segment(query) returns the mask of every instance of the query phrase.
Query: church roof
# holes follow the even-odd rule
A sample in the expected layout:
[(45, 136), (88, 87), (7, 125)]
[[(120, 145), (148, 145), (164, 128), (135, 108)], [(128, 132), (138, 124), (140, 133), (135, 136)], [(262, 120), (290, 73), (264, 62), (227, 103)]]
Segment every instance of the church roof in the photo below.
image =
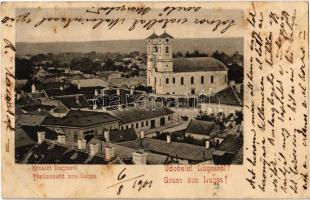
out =
[(161, 38), (174, 38), (172, 36), (165, 32), (163, 33), (158, 37)]
[(173, 59), (173, 71), (176, 72), (187, 72), (206, 71), (226, 71), (227, 69), (225, 65), (220, 61), (214, 58), (210, 57), (197, 57), (195, 58), (177, 58)]
[(153, 39), (158, 38), (158, 35), (154, 33), (152, 34), (148, 37), (145, 39)]

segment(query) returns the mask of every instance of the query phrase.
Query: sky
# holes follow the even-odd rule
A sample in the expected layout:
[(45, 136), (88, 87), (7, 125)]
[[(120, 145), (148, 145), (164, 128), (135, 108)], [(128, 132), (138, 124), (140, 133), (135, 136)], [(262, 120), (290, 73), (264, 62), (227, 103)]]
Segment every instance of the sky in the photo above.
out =
[[(16, 23), (16, 42), (51, 42), (74, 41), (87, 41), (112, 40), (143, 39), (154, 32), (160, 34), (165, 31), (177, 38), (203, 38), (226, 37), (243, 37), (243, 10), (211, 9), (200, 9), (196, 14), (182, 12), (178, 14), (176, 13), (172, 13), (167, 17), (171, 18), (182, 19), (186, 17), (189, 21), (186, 25), (172, 24), (163, 29), (159, 25), (155, 26), (149, 30), (145, 30), (138, 25), (133, 31), (127, 31), (135, 19), (142, 19), (140, 15), (136, 14), (129, 14), (129, 12), (112, 12), (107, 16), (110, 18), (120, 17), (121, 18), (126, 17), (126, 22), (122, 25), (109, 30), (104, 23), (97, 28), (92, 30), (92, 25), (89, 23), (82, 25), (76, 22), (72, 22), (65, 30), (63, 27), (64, 23), (60, 22), (44, 22), (39, 26), (35, 28), (34, 25), (41, 20), (43, 16), (56, 17), (64, 16), (69, 18), (80, 17), (96, 17), (105, 18), (105, 14), (99, 14), (87, 13), (86, 10), (92, 7), (84, 8), (74, 8), (70, 9), (56, 8), (40, 8), (20, 8), (16, 10), (16, 16), (25, 13), (30, 12), (29, 18), (32, 20), (29, 24), (23, 23)], [(214, 26), (206, 25), (198, 25), (191, 22), (196, 18), (213, 20), (216, 19), (220, 19), (224, 20), (233, 19), (236, 24), (222, 35), (219, 31), (211, 31)], [(144, 20), (149, 20), (158, 17), (158, 15), (163, 9), (154, 9), (142, 16)]]

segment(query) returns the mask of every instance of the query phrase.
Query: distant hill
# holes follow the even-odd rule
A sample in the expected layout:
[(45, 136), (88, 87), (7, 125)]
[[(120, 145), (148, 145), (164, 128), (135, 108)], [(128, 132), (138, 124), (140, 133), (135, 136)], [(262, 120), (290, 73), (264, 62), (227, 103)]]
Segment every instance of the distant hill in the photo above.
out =
[[(97, 41), (75, 42), (59, 42), (37, 43), (26, 43), (22, 42), (16, 43), (17, 56), (18, 55), (37, 54), (41, 53), (48, 54), (46, 53), (73, 52), (79, 52), (84, 53), (94, 51), (103, 53), (110, 52), (128, 53), (134, 51), (146, 52), (146, 45), (145, 40), (112, 40), (110, 41)], [(243, 38), (201, 38), (197, 39), (175, 39), (173, 42), (173, 52), (175, 53), (179, 51), (183, 53), (187, 51), (191, 52), (197, 49), (202, 52), (210, 54), (216, 50), (225, 52), (225, 53), (230, 55), (237, 51), (241, 54), (243, 54)]]

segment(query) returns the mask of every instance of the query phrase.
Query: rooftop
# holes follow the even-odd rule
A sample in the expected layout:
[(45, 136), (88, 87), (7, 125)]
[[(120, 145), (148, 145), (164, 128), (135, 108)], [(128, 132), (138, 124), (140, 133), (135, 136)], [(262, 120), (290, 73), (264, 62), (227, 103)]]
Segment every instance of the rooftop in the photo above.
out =
[(117, 110), (111, 111), (112, 114), (119, 119), (120, 119), (121, 122), (125, 124), (128, 123), (135, 122), (143, 120), (151, 119), (157, 117), (163, 116), (174, 113), (173, 111), (165, 107), (159, 108), (154, 108), (154, 110), (150, 109), (141, 109), (133, 107), (131, 108), (127, 108), (123, 110)]
[(16, 126), (33, 126), (40, 125), (46, 116), (42, 115), (23, 114), (18, 114), (20, 115), (16, 115)]
[(213, 129), (215, 124), (214, 122), (199, 120), (192, 119), (189, 124), (186, 132), (194, 134), (196, 134), (210, 136), (210, 134), (212, 130)]
[[(129, 128), (129, 129), (120, 130), (114, 129), (116, 130), (110, 130), (109, 133), (109, 139), (111, 143), (116, 143), (128, 141), (132, 141), (137, 139), (139, 137), (133, 128)], [(100, 141), (105, 141), (104, 136), (103, 134), (101, 138), (97, 137), (92, 138), (88, 143), (90, 144), (94, 143), (98, 143)]]
[(90, 111), (72, 110), (64, 117), (59, 118), (57, 117), (47, 117), (43, 120), (42, 125), (47, 126), (56, 126), (75, 127), (87, 127), (95, 125), (103, 124), (118, 121), (118, 119), (114, 117), (107, 113)]
[(89, 108), (90, 106), (87, 101), (87, 100), (84, 95), (69, 95), (65, 96), (61, 96), (54, 98), (62, 102), (66, 107), (70, 109), (74, 108), (76, 109), (85, 108)]
[(158, 38), (158, 35), (154, 33), (151, 34), (151, 35), (146, 38), (147, 39), (153, 39)]
[(58, 144), (58, 143), (45, 140), (42, 144), (35, 144), (31, 150), (27, 153), (27, 155), (22, 162), (22, 163), (33, 164), (107, 164), (103, 157), (97, 156), (99, 155), (94, 156), (90, 156), (90, 154), (86, 151), (70, 148), (63, 145)]
[(49, 83), (34, 83), (36, 90), (41, 90), (52, 89), (56, 89), (62, 87), (66, 86), (65, 85), (65, 83), (61, 82), (51, 82)]
[(217, 150), (229, 153), (235, 154), (239, 151), (240, 147), (238, 143), (237, 136), (235, 135), (229, 134), (223, 141), (216, 149)]
[[(218, 104), (219, 102), (218, 98), (220, 98), (221, 102), (220, 103), (225, 105), (242, 106), (243, 106), (243, 84), (239, 84), (237, 85), (229, 86), (226, 88), (220, 91), (214, 95), (210, 97), (210, 103), (214, 103)], [(241, 88), (240, 89), (240, 91), (237, 90), (237, 87)], [(215, 97), (217, 98), (213, 98), (213, 96)], [(208, 100), (209, 102), (209, 99)]]
[[(149, 138), (145, 138), (141, 141), (145, 151), (153, 153), (156, 153), (172, 157), (188, 160), (196, 162), (208, 160), (212, 159), (212, 154), (214, 150), (213, 148), (206, 149), (205, 147), (198, 146), (184, 143), (174, 142), (167, 143), (166, 141), (162, 140), (155, 139)], [(120, 143), (118, 145), (137, 150), (141, 148), (138, 140), (135, 141)]]
[(79, 84), (81, 88), (84, 87), (108, 87), (109, 85), (109, 83), (108, 82), (101, 79), (93, 78), (89, 78), (91, 79), (85, 79), (73, 80), (72, 83), (76, 85), (78, 85)]
[(227, 71), (227, 69), (225, 65), (220, 61), (214, 58), (210, 57), (198, 57), (196, 58), (174, 58), (173, 61), (173, 71), (176, 72), (185, 72), (204, 71)]

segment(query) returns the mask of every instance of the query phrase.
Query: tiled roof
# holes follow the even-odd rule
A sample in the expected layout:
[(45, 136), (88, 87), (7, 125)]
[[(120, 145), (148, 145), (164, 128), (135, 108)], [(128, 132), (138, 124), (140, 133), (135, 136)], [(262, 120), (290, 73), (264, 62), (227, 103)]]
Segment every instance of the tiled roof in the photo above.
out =
[(103, 157), (97, 156), (90, 156), (88, 152), (67, 147), (54, 142), (50, 142), (45, 140), (42, 144), (37, 144), (29, 151), (27, 155), (22, 162), (22, 163), (26, 164), (107, 164)]
[(89, 108), (90, 106), (87, 101), (87, 100), (84, 95), (69, 95), (67, 96), (63, 96), (54, 98), (62, 102), (66, 107), (70, 109), (75, 108), (75, 109), (84, 108)]
[(118, 130), (111, 130), (109, 133), (109, 138), (112, 143), (116, 143), (120, 142), (136, 140), (138, 138), (137, 134), (133, 128), (128, 128), (130, 129)]
[(92, 79), (87, 79), (73, 80), (72, 83), (76, 85), (79, 84), (80, 84), (81, 89), (83, 87), (107, 87), (109, 86), (109, 82), (108, 82), (104, 80), (95, 78), (90, 78)]
[(28, 95), (32, 98), (38, 99), (42, 98), (46, 98), (47, 97), (45, 92), (38, 92), (34, 93), (27, 93), (27, 95)]
[[(214, 150), (213, 148), (205, 149), (207, 148), (199, 146), (183, 143), (174, 142), (168, 143), (165, 141), (156, 139), (148, 138), (144, 138), (142, 142), (143, 148), (144, 146), (145, 151), (165, 155), (172, 157), (189, 160), (192, 161), (196, 162), (213, 159), (212, 158), (212, 154)], [(135, 141), (120, 143), (118, 145), (124, 146), (128, 148), (136, 149), (140, 149), (141, 148), (139, 143), (137, 140)]]
[(26, 85), (28, 82), (28, 80), (26, 79), (16, 79), (15, 82), (15, 89), (19, 90), (24, 89)]
[(21, 126), (20, 129), (22, 129), (24, 132), (29, 138), (35, 142), (39, 141), (38, 140), (37, 136), (37, 132), (45, 132), (45, 137), (46, 139), (55, 140), (57, 139), (57, 133), (54, 131), (45, 127), (39, 126)]
[(32, 139), (32, 138), (28, 136), (24, 129), (23, 129), (19, 127), (17, 127), (15, 131), (15, 148), (18, 148), (30, 145), (34, 145), (36, 142), (36, 141)]
[(237, 141), (237, 136), (235, 135), (229, 134), (216, 149), (217, 150), (218, 150), (234, 154), (237, 154), (238, 150), (239, 152), (240, 147)]
[[(243, 86), (244, 85), (240, 84), (236, 86), (229, 86), (226, 88), (220, 91), (214, 95), (210, 97), (210, 103), (214, 103), (218, 104), (219, 102), (218, 98), (220, 98), (220, 103), (225, 105), (242, 106), (243, 106)], [(240, 91), (239, 93), (236, 89), (236, 87), (240, 87)]]
[(102, 124), (118, 121), (119, 120), (107, 113), (100, 112), (86, 111), (76, 110), (72, 110), (64, 117), (59, 118), (55, 117), (46, 117), (42, 123), (42, 125), (47, 126), (57, 126), (76, 127), (85, 127)]
[(16, 126), (33, 126), (40, 125), (46, 116), (42, 115), (38, 115), (24, 114), (19, 114), (21, 115), (16, 115)]
[(158, 35), (154, 33), (151, 34), (151, 35), (146, 38), (147, 39), (153, 39), (158, 38)]
[(49, 111), (53, 109), (54, 107), (55, 109), (55, 106), (49, 105), (44, 105), (39, 104), (35, 105), (26, 105), (20, 108), (23, 108), (21, 109), (27, 112), (32, 112), (40, 110), (45, 111)]
[(189, 133), (203, 135), (210, 136), (210, 134), (215, 125), (214, 122), (205, 121), (192, 119), (189, 124), (186, 132)]
[(175, 113), (173, 111), (165, 107), (161, 107), (163, 108), (158, 108), (153, 110), (151, 109), (145, 109), (131, 108), (127, 108), (123, 110), (119, 110), (111, 111), (112, 114), (116, 117), (121, 120), (121, 122), (125, 124), (128, 123), (135, 122), (143, 120), (151, 119), (157, 117)]
[(50, 83), (36, 83), (34, 84), (36, 89), (37, 90), (41, 90), (52, 89), (56, 89), (62, 87), (66, 86), (65, 85), (65, 83), (61, 82), (52, 82)]
[(33, 98), (28, 95), (23, 95), (18, 99), (16, 100), (16, 104), (19, 106), (28, 105), (32, 105), (39, 104), (39, 101), (34, 98)]
[(173, 71), (176, 72), (188, 72), (207, 71), (227, 71), (227, 69), (225, 65), (220, 61), (214, 58), (210, 57), (198, 57), (196, 58), (174, 58), (173, 61)]
[[(119, 157), (119, 158), (124, 160), (125, 159), (131, 159), (132, 157), (132, 153), (136, 152), (137, 150), (133, 148), (129, 148), (121, 145), (115, 145), (114, 143), (113, 147), (115, 147), (115, 156)], [(161, 164), (166, 164), (165, 162), (168, 156), (159, 154), (148, 152), (147, 159), (147, 164), (154, 164), (152, 165)]]
[(174, 38), (166, 32), (163, 33), (159, 36), (157, 37), (162, 38)]

